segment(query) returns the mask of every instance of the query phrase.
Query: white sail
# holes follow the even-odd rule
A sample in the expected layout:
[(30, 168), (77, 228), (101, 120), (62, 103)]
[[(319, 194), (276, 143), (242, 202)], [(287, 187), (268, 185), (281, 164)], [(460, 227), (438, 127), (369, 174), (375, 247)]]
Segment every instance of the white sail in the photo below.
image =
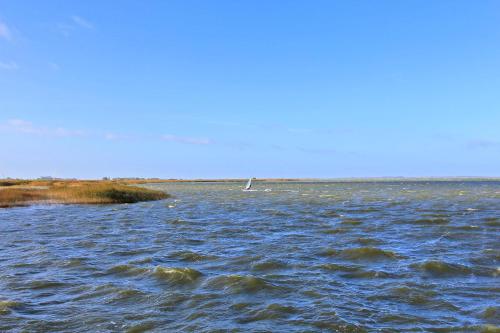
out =
[(245, 187), (245, 190), (249, 190), (251, 188), (252, 184), (252, 178), (250, 178), (247, 183)]

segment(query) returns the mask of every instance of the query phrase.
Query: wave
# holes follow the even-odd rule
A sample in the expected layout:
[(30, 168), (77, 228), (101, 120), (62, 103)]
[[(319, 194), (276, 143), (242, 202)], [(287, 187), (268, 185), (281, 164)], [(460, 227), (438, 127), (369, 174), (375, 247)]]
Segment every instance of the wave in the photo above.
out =
[(119, 293), (120, 289), (115, 285), (111, 283), (107, 283), (105, 284), (92, 287), (90, 286), (85, 286), (81, 293), (73, 299), (79, 301), (91, 299), (101, 297), (108, 295), (112, 295), (118, 293)]
[(264, 259), (262, 255), (253, 255), (255, 256), (247, 255), (243, 255), (241, 256), (236, 257), (229, 259), (230, 266), (231, 265), (246, 265), (250, 264), (254, 262), (257, 262)]
[(226, 275), (222, 276), (216, 277), (209, 281), (208, 285), (214, 288), (219, 289), (228, 290), (234, 293), (254, 293), (275, 288), (275, 286), (265, 280), (261, 278), (249, 275)]
[(334, 234), (345, 233), (349, 230), (348, 229), (340, 228), (337, 228), (333, 229), (325, 229), (321, 231), (321, 233), (328, 234)]
[(58, 288), (67, 286), (67, 284), (62, 282), (57, 281), (43, 280), (34, 280), (30, 282), (29, 283), (29, 288), (32, 289), (38, 290), (39, 289)]
[(230, 306), (230, 309), (233, 310), (240, 312), (245, 309), (250, 307), (255, 304), (247, 302), (242, 302), (240, 303), (235, 303)]
[(421, 317), (414, 315), (407, 314), (403, 315), (399, 314), (387, 313), (388, 314), (383, 314), (378, 320), (382, 323), (393, 325), (397, 323), (398, 324), (402, 324), (408, 326), (414, 326), (423, 321), (425, 320)]
[(496, 217), (489, 217), (484, 219), (484, 225), (494, 227), (499, 227), (500, 225), (500, 219)]
[(276, 260), (267, 260), (265, 261), (259, 262), (252, 265), (252, 270), (259, 271), (264, 271), (280, 269), (285, 269), (289, 266), (284, 262)]
[(489, 324), (485, 324), (483, 325), (468, 325), (462, 326), (464, 325), (456, 326), (437, 326), (427, 327), (430, 332), (452, 333), (461, 332), (470, 332), (493, 333), (497, 333), (500, 331), (500, 327), (495, 325)]
[(359, 270), (360, 268), (361, 267), (353, 266), (349, 266), (337, 264), (329, 263), (331, 264), (323, 264), (318, 266), (318, 268), (325, 270), (331, 271), (350, 272), (354, 272)]
[(453, 306), (446, 302), (440, 301), (436, 299), (438, 293), (430, 289), (421, 287), (414, 284), (409, 285), (401, 285), (397, 287), (391, 288), (388, 292), (383, 290), (379, 293), (368, 297), (369, 301), (394, 301), (401, 302), (413, 305), (427, 305), (425, 304), (434, 305), (439, 304), (444, 307), (448, 307)]
[(498, 333), (500, 331), (500, 327), (495, 325), (488, 324), (481, 326), (481, 332), (484, 333)]
[(447, 218), (421, 218), (423, 219), (418, 219), (413, 221), (412, 223), (417, 224), (434, 225), (438, 225), (447, 224), (451, 221)]
[(326, 210), (322, 212), (317, 216), (328, 218), (332, 218), (341, 217), (342, 215), (336, 211), (332, 210)]
[(320, 256), (333, 256), (338, 255), (339, 251), (335, 249), (326, 248), (321, 251), (317, 253)]
[(184, 239), (185, 243), (192, 245), (200, 245), (205, 243), (205, 240), (201, 239), (194, 238), (190, 238), (188, 239)]
[(7, 314), (11, 312), (11, 309), (18, 307), (22, 304), (20, 303), (15, 301), (9, 300), (0, 300), (0, 314)]
[(156, 327), (156, 324), (154, 322), (150, 321), (147, 321), (136, 324), (135, 324), (126, 330), (127, 333), (140, 333), (152, 330)]
[(141, 291), (133, 289), (125, 289), (120, 291), (119, 290), (118, 294), (120, 297), (121, 298), (129, 298), (137, 296), (143, 295), (145, 294)]
[(150, 248), (137, 248), (135, 249), (120, 250), (112, 252), (111, 255), (120, 256), (131, 256), (145, 254), (152, 254), (156, 252), (157, 251)]
[(115, 274), (129, 276), (136, 276), (141, 275), (149, 271), (148, 269), (134, 266), (133, 265), (125, 264), (121, 264), (123, 265), (118, 265), (114, 266), (107, 270), (107, 273), (111, 274)]
[(396, 274), (384, 271), (366, 270), (359, 269), (358, 271), (344, 273), (340, 275), (341, 277), (346, 278), (355, 279), (353, 278), (366, 279), (389, 278), (399, 278), (400, 276)]
[(356, 332), (363, 333), (368, 332), (364, 327), (349, 323), (345, 322), (332, 312), (332, 316), (325, 316), (325, 318), (321, 318), (321, 316), (316, 320), (312, 321), (311, 324), (323, 332), (323, 331), (328, 332)]
[(376, 278), (392, 278), (401, 277), (400, 275), (384, 271), (366, 270), (359, 266), (352, 266), (337, 264), (329, 263), (331, 264), (324, 264), (317, 267), (328, 271), (341, 272), (340, 277), (345, 278), (367, 278), (371, 279)]
[(473, 270), (469, 267), (464, 265), (449, 263), (442, 261), (436, 260), (432, 260), (421, 263), (409, 265), (413, 268), (419, 270), (437, 277), (445, 277), (458, 276), (469, 275), (473, 273)]
[(402, 257), (394, 252), (380, 249), (373, 247), (361, 247), (359, 248), (353, 248), (345, 249), (339, 252), (338, 256), (345, 259), (354, 260), (376, 260), (393, 259), (397, 259)]
[(360, 214), (377, 212), (381, 210), (380, 208), (370, 207), (366, 207), (363, 206), (359, 207), (345, 208), (340, 210), (341, 212), (350, 213), (358, 213)]
[(362, 245), (377, 245), (383, 243), (383, 242), (377, 239), (369, 238), (359, 237), (356, 241)]
[(274, 216), (289, 217), (294, 215), (288, 212), (276, 209), (263, 209), (264, 212), (269, 214), (270, 215)]
[(153, 258), (149, 256), (141, 258), (140, 258), (130, 261), (129, 260), (129, 264), (146, 264), (151, 263), (153, 262)]
[(139, 290), (131, 289), (122, 289), (115, 293), (114, 293), (112, 297), (107, 297), (107, 303), (138, 303), (143, 301), (148, 295), (145, 293)]
[(217, 259), (217, 256), (211, 255), (207, 255), (191, 251), (179, 251), (170, 254), (169, 257), (178, 259), (182, 261), (193, 262), (212, 260)]
[(363, 223), (361, 220), (355, 219), (346, 219), (342, 220), (341, 224), (344, 225), (359, 225)]
[[(492, 263), (500, 261), (500, 249), (496, 249), (490, 248), (492, 249), (485, 249), (480, 252), (477, 257), (473, 258), (469, 259), (473, 264), (487, 266), (491, 265)], [(495, 272), (497, 276), (500, 272), (500, 267), (498, 267)]]
[[(457, 226), (449, 227), (449, 230), (470, 231), (480, 231), (483, 229), (479, 226), (475, 225), (460, 225), (462, 226)], [(464, 235), (469, 236), (469, 234), (467, 233), (463, 233), (458, 235)]]
[(500, 306), (489, 306), (483, 311), (481, 317), (485, 319), (489, 319), (500, 318)]
[(157, 266), (154, 271), (153, 275), (162, 280), (166, 281), (170, 283), (181, 284), (186, 284), (194, 282), (200, 277), (202, 276), (202, 273), (194, 269), (190, 268), (169, 268), (165, 267)]
[(255, 310), (251, 311), (248, 316), (239, 319), (238, 322), (241, 323), (247, 323), (264, 320), (269, 320), (282, 318), (286, 318), (298, 312), (296, 308), (292, 306), (288, 306), (275, 303), (268, 305), (265, 309)]
[(62, 262), (61, 265), (63, 267), (81, 267), (85, 265), (86, 258), (71, 258)]
[(165, 221), (167, 222), (165, 223), (167, 223), (175, 225), (182, 224), (189, 224), (190, 222), (186, 220), (178, 218), (174, 219)]

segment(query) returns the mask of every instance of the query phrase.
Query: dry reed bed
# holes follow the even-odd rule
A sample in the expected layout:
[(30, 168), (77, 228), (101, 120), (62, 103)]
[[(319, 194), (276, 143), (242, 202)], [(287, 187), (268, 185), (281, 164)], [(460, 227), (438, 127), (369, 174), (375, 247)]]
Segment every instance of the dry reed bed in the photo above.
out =
[(132, 203), (146, 201), (160, 200), (169, 197), (167, 193), (159, 191), (107, 181), (70, 181), (12, 181), (16, 183), (0, 186), (0, 207), (4, 208), (6, 207), (23, 206), (40, 203), (79, 204), (103, 204)]

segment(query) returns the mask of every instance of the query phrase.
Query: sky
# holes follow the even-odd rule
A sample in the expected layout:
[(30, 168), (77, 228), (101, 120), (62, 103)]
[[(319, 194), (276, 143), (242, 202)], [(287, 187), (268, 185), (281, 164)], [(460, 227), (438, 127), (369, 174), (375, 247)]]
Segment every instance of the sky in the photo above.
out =
[(500, 1), (465, 0), (243, 1), (189, 1), (58, 1), (0, 0), (0, 177), (35, 178), (41, 176), (91, 178), (118, 177), (205, 178), (288, 177), (330, 178), (343, 177), (500, 176)]

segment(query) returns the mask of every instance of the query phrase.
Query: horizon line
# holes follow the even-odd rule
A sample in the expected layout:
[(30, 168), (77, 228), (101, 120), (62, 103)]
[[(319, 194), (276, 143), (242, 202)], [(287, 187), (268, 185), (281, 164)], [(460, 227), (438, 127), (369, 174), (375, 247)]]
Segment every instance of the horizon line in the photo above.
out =
[(132, 180), (153, 182), (157, 181), (162, 182), (220, 182), (245, 181), (251, 178), (255, 181), (314, 181), (378, 181), (417, 180), (423, 181), (428, 180), (440, 181), (453, 180), (479, 180), (500, 181), (500, 176), (373, 176), (351, 177), (264, 177), (227, 178), (172, 178), (150, 177), (112, 177), (90, 178), (66, 177), (61, 177), (41, 176), (43, 177), (29, 178), (2, 177), (0, 180), (63, 180), (100, 181), (106, 180), (111, 181), (128, 180)]

